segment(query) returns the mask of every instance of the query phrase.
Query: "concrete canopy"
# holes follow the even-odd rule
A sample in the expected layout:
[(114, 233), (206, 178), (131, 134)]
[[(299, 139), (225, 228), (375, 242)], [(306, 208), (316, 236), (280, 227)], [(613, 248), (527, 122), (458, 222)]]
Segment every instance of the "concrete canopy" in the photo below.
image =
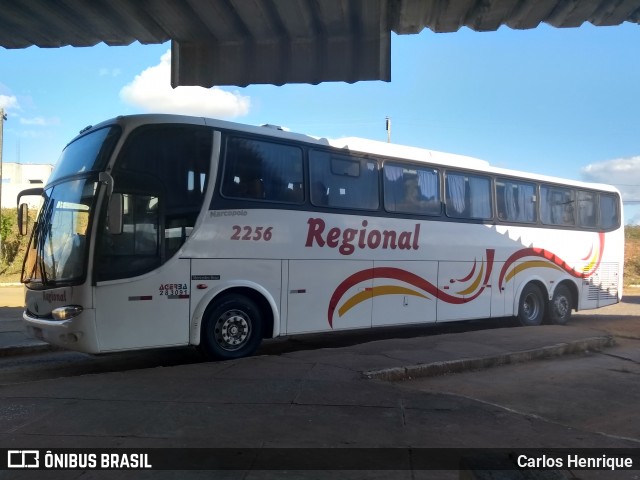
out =
[(555, 27), (576, 27), (588, 21), (597, 26), (616, 25), (626, 22), (640, 23), (640, 0), (90, 0), (0, 0), (0, 46), (10, 49), (30, 47), (90, 46), (103, 42), (108, 45), (127, 45), (137, 41), (145, 45), (172, 41), (172, 85), (199, 85), (205, 87), (224, 85), (307, 83), (315, 84), (327, 81), (391, 80), (390, 51), (391, 33), (414, 34), (428, 28), (435, 32), (453, 32), (465, 26), (476, 31), (493, 31), (504, 25), (514, 29), (531, 29), (544, 22)]

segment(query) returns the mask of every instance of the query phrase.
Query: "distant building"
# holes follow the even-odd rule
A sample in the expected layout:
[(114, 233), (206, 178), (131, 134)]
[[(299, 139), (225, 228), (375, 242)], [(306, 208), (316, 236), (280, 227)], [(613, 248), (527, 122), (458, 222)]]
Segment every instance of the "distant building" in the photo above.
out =
[[(3, 163), (2, 168), (2, 187), (1, 198), (2, 208), (16, 208), (17, 204), (17, 196), (19, 192), (31, 188), (44, 187), (53, 169), (53, 165), (45, 164), (31, 164), (9, 163)], [(31, 206), (38, 207), (40, 201), (39, 197), (31, 196), (24, 196), (21, 201), (28, 203)]]

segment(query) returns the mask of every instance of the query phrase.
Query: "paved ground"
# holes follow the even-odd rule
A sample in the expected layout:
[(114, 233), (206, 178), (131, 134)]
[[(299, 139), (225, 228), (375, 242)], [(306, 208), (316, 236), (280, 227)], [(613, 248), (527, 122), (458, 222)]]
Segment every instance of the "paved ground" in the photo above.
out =
[[(338, 348), (322, 348), (258, 356), (237, 361), (183, 365), (6, 384), (0, 388), (0, 448), (172, 448), (219, 447), (254, 448), (273, 453), (272, 448), (485, 448), (639, 448), (640, 424), (637, 419), (640, 330), (636, 320), (640, 309), (635, 296), (621, 304), (587, 315), (580, 315), (567, 327), (504, 328), (410, 338), (391, 338)], [(79, 479), (110, 478), (217, 478), (242, 479), (265, 478), (460, 478), (465, 472), (412, 470), (411, 454), (407, 454), (407, 469), (390, 471), (316, 470), (261, 471), (249, 468), (219, 472), (213, 477), (206, 471), (101, 472), (97, 471), (0, 472), (0, 478), (60, 478)], [(638, 479), (640, 471), (602, 472), (561, 470), (544, 473), (555, 478), (610, 479)], [(0, 347), (25, 348), (41, 347), (22, 338), (23, 345), (7, 345), (7, 340), (19, 340), (13, 315), (20, 310), (6, 310), (0, 314)], [(524, 478), (521, 471), (512, 471), (502, 478)], [(392, 450), (376, 450), (377, 456)], [(443, 375), (451, 370), (462, 373)], [(520, 363), (535, 358), (540, 361)]]

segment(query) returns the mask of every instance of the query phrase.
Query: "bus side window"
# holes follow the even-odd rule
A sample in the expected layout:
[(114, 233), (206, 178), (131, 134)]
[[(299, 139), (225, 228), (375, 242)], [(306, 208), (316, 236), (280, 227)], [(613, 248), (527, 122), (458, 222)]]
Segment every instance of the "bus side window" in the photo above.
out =
[(553, 186), (541, 185), (541, 195), (540, 214), (542, 223), (549, 225), (571, 226), (575, 225), (575, 192), (571, 189)]
[(385, 210), (392, 212), (400, 212), (427, 215), (440, 215), (439, 175), (437, 170), (411, 166), (407, 165), (403, 166), (385, 163), (384, 168), (384, 194)]
[(311, 193), (311, 202), (317, 206), (331, 206), (329, 207), (374, 210), (379, 209), (379, 193), (378, 166), (376, 161), (360, 157), (341, 155), (335, 155), (328, 152), (317, 150), (311, 150), (309, 156)]
[(459, 173), (448, 172), (446, 178), (446, 212), (449, 217), (476, 219), (490, 219), (492, 216), (491, 181), (489, 177)]
[(272, 142), (234, 137), (227, 139), (224, 172), (221, 192), (223, 197), (300, 204), (304, 202), (304, 182), (302, 149), (296, 147)]
[(578, 210), (577, 214), (578, 220), (578, 225), (582, 227), (596, 227), (596, 194), (592, 192), (578, 191)]
[(619, 214), (617, 196), (605, 194), (599, 194), (599, 226), (603, 229), (609, 229), (616, 228), (619, 224)]
[(536, 222), (536, 188), (534, 184), (526, 183), (509, 179), (498, 179), (496, 182), (497, 204), (498, 215), (500, 220), (510, 222), (523, 222), (532, 223)]

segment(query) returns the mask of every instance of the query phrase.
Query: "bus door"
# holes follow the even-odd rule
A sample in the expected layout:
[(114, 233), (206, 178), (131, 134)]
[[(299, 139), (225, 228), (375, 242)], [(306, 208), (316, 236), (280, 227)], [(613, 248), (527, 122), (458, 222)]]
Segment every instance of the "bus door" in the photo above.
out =
[(116, 234), (105, 232), (98, 240), (98, 252), (95, 265), (97, 282), (95, 288), (95, 301), (98, 341), (101, 350), (106, 351), (188, 344), (190, 259), (171, 258), (162, 265), (172, 241), (176, 228), (167, 228), (159, 214), (161, 207), (159, 195), (148, 193), (121, 193), (123, 218), (122, 231)]
[[(188, 344), (190, 296), (190, 259), (180, 258), (180, 251), (191, 235), (203, 206), (209, 182), (210, 167), (214, 159), (212, 148), (215, 134), (211, 128), (194, 124), (158, 124), (139, 127), (130, 133), (113, 169), (114, 190), (98, 226), (94, 267), (96, 321), (100, 347), (104, 350), (113, 350)], [(111, 215), (119, 211), (122, 221), (115, 232), (110, 230), (107, 209)]]
[(486, 270), (488, 266), (484, 258), (478, 258), (473, 261), (443, 261), (439, 263), (438, 276), (439, 296), (437, 304), (437, 322), (489, 317), (491, 316), (492, 286), (490, 282), (485, 282)]
[(375, 261), (373, 291), (373, 326), (413, 324), (418, 323), (430, 323), (436, 321), (437, 298), (432, 287), (437, 284), (438, 261), (398, 262), (379, 262)]

